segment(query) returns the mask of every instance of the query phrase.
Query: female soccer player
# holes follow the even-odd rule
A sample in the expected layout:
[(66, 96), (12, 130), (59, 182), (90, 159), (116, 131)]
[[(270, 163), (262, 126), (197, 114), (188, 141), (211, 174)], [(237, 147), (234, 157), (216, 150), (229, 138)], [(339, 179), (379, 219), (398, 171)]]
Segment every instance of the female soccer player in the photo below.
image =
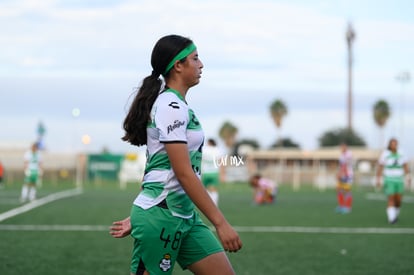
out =
[(388, 197), (387, 209), (386, 211), (389, 223), (393, 224), (397, 222), (400, 211), (405, 182), (404, 176), (406, 177), (409, 185), (411, 184), (411, 179), (406, 157), (398, 150), (398, 143), (397, 139), (393, 138), (389, 141), (388, 148), (381, 155), (378, 164), (379, 164), (377, 172), (377, 187), (381, 187), (381, 178), (383, 175), (383, 188), (385, 193)]
[(42, 159), (37, 143), (33, 143), (30, 150), (27, 151), (24, 155), (24, 174), (25, 172), (24, 182), (22, 187), (20, 201), (23, 203), (28, 200), (32, 201), (36, 199), (36, 189), (40, 179), (42, 172)]
[[(168, 35), (160, 39), (153, 48), (151, 59), (152, 74), (144, 79), (124, 121), (125, 134), (123, 139), (137, 146), (146, 145), (148, 157), (141, 191), (134, 201), (129, 218), (114, 222), (110, 230), (112, 236), (118, 238), (130, 234), (135, 239), (130, 274), (171, 274), (176, 260), (183, 269), (187, 269), (196, 274), (235, 274), (224, 251), (237, 252), (242, 246), (240, 238), (211, 199), (200, 180), (200, 169), (204, 137), (201, 126), (196, 116), (187, 104), (185, 97), (191, 87), (198, 84), (201, 76), (203, 65), (199, 58), (196, 47), (190, 39), (176, 35)], [(208, 218), (215, 228), (221, 244), (208, 227), (204, 224), (195, 210), (195, 205)], [(162, 87), (161, 75), (165, 81), (165, 87)]]
[(277, 187), (276, 183), (269, 179), (265, 178), (258, 174), (256, 174), (250, 178), (250, 186), (253, 188), (254, 192), (253, 196), (255, 204), (261, 205), (266, 204), (270, 204), (274, 202), (277, 192)]
[(345, 214), (351, 212), (352, 206), (352, 195), (351, 190), (353, 179), (352, 157), (352, 153), (344, 142), (341, 146), (341, 154), (339, 158), (339, 167), (337, 175), (337, 181), (338, 179), (337, 188), (337, 199), (338, 205), (336, 209), (336, 212)]

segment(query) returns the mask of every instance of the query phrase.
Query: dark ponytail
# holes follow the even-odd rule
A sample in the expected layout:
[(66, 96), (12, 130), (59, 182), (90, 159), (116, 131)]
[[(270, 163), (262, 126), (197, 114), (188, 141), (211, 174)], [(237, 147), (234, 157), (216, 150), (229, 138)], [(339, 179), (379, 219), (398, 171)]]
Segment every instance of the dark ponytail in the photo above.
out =
[(148, 122), (150, 119), (150, 113), (152, 106), (156, 99), (158, 95), (161, 88), (162, 82), (158, 77), (156, 77), (152, 74), (144, 79), (142, 85), (139, 89), (135, 98), (130, 107), (130, 109), (124, 121), (123, 126), (125, 134), (122, 138), (122, 140), (129, 142), (134, 145), (138, 146), (145, 145), (147, 140), (147, 136), (146, 129)]
[[(170, 35), (162, 38), (155, 44), (151, 57), (151, 63), (153, 70), (150, 76), (148, 76), (144, 79), (140, 88), (138, 89), (137, 94), (132, 103), (123, 124), (125, 134), (121, 139), (137, 146), (146, 145), (147, 141), (147, 133), (146, 131), (147, 125), (150, 120), (150, 113), (153, 105), (160, 92), (163, 82), (159, 77), (165, 71), (168, 64), (180, 51), (193, 42), (190, 39), (176, 35)], [(167, 80), (170, 72), (168, 72), (162, 76)]]

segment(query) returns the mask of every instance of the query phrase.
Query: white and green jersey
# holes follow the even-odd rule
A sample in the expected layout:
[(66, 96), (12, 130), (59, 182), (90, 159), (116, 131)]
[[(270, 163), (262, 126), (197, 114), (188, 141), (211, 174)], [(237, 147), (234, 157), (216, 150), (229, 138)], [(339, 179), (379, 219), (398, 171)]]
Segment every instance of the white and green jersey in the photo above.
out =
[(27, 164), (25, 173), (28, 174), (38, 174), (40, 169), (41, 157), (40, 153), (36, 151), (36, 152), (29, 150), (24, 155), (24, 160), (26, 164)]
[(175, 175), (165, 149), (165, 143), (186, 143), (188, 148), (191, 164), (196, 175), (200, 178), (200, 172), (204, 135), (200, 124), (194, 113), (188, 106), (183, 97), (176, 91), (172, 89), (168, 89), (159, 95), (152, 107), (151, 114), (151, 120), (147, 127), (147, 160), (143, 182), (142, 190), (133, 203), (143, 209), (147, 209), (156, 205), (165, 199), (169, 208), (173, 215), (184, 218), (188, 218), (192, 217), (194, 210), (194, 205), (185, 192)]
[(393, 153), (393, 152), (389, 150), (385, 150), (382, 154), (379, 160), (379, 164), (384, 166), (384, 168), (383, 173), (385, 177), (403, 177), (404, 173), (404, 168), (403, 166), (407, 161), (404, 155), (400, 152)]

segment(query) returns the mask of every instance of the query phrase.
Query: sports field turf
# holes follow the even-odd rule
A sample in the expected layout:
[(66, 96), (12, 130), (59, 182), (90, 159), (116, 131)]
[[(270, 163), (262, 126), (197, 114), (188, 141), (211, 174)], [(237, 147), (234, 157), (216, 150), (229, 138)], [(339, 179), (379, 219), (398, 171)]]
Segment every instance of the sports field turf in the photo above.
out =
[[(303, 187), (295, 193), (287, 184), (281, 187), (275, 204), (268, 206), (256, 206), (251, 203), (251, 191), (245, 183), (220, 185), (220, 207), (228, 219), (239, 231), (244, 246), (242, 250), (229, 256), (237, 274), (267, 275), (278, 274), (299, 274), (308, 275), (333, 274), (374, 275), (389, 274), (401, 275), (414, 274), (414, 212), (413, 193), (406, 193), (407, 200), (402, 209), (399, 222), (394, 225), (387, 224), (385, 214), (385, 201), (376, 198), (381, 194), (374, 194), (374, 199), (367, 198), (373, 190), (361, 188), (354, 188), (354, 208), (351, 214), (337, 214), (334, 210), (336, 203), (335, 190), (321, 192), (310, 187)], [(126, 217), (139, 186), (131, 184), (122, 192), (115, 183), (104, 183), (100, 185), (86, 184), (82, 193), (48, 203), (21, 214), (0, 221), (0, 275), (29, 274), (35, 275), (62, 274), (90, 275), (95, 274), (129, 274), (129, 264), (132, 241), (130, 237), (122, 239), (113, 239), (108, 232), (108, 228), (112, 221)], [(0, 190), (0, 216), (11, 209), (21, 206), (18, 202), (20, 187), (17, 183)], [(38, 192), (40, 198), (66, 190), (74, 188), (73, 184), (45, 185)], [(176, 266), (174, 274), (191, 274)]]

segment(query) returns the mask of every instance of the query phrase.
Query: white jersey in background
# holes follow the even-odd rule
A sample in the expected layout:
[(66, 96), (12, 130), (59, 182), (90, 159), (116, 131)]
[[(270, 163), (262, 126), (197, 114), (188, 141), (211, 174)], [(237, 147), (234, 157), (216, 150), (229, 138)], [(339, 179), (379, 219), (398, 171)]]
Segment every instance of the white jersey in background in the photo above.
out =
[(347, 150), (344, 152), (342, 152), (339, 158), (339, 162), (340, 168), (343, 173), (342, 177), (343, 176), (344, 176), (352, 178), (353, 176), (352, 159), (352, 155), (351, 151)]
[(384, 166), (383, 175), (386, 177), (403, 177), (404, 175), (404, 165), (407, 161), (407, 160), (404, 155), (400, 152), (393, 153), (393, 152), (389, 150), (385, 150), (381, 155), (379, 160), (379, 164)]
[(223, 156), (221, 150), (216, 146), (207, 145), (203, 147), (202, 158), (202, 174), (215, 173), (219, 173), (219, 166), (221, 162), (220, 160)]
[(34, 152), (30, 150), (24, 154), (24, 160), (27, 165), (25, 173), (28, 174), (38, 174), (40, 169), (41, 158), (41, 154), (38, 151)]

